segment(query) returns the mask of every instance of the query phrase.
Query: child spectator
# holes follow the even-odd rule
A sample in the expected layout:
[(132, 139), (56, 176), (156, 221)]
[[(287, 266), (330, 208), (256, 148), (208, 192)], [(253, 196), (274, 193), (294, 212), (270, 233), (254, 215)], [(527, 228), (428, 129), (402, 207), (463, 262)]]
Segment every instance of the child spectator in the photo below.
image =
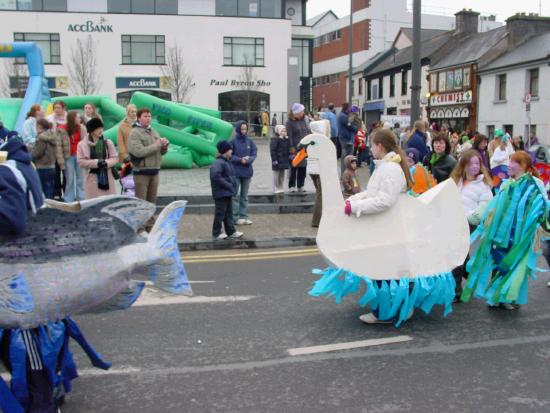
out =
[(356, 175), (356, 170), (358, 166), (358, 162), (356, 157), (352, 155), (347, 155), (344, 160), (345, 170), (341, 177), (341, 182), (343, 189), (343, 194), (346, 199), (351, 196), (360, 192), (361, 192), (361, 187), (357, 176)]
[(133, 178), (132, 169), (132, 165), (129, 159), (126, 159), (122, 166), (120, 174), (120, 180), (122, 188), (122, 195), (130, 197), (135, 197), (135, 183)]
[[(239, 238), (243, 236), (242, 232), (236, 231), (233, 218), (232, 202), (232, 198), (236, 193), (237, 185), (234, 168), (231, 162), (233, 152), (231, 144), (226, 141), (220, 141), (217, 145), (217, 149), (219, 154), (215, 162), (210, 168), (210, 177), (212, 193), (215, 204), (215, 213), (213, 225), (212, 234), (215, 239), (222, 240), (228, 238)], [(222, 221), (225, 228), (225, 234), (222, 230)]]
[(354, 154), (357, 159), (357, 167), (361, 167), (362, 162), (365, 158), (367, 147), (366, 140), (367, 140), (365, 132), (360, 128), (354, 138)]
[(290, 165), (289, 141), (287, 137), (287, 132), (284, 125), (277, 125), (275, 128), (275, 135), (271, 140), (270, 146), (274, 184), (274, 193), (279, 194), (284, 192), (283, 185), (284, 187), (285, 171), (289, 169)]

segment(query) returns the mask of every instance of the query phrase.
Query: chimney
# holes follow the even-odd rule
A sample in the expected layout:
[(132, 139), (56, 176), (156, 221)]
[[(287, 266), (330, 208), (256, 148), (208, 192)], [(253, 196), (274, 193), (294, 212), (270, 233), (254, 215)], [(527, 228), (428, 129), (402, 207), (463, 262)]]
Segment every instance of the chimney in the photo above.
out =
[(509, 50), (514, 48), (521, 44), (530, 38), (550, 31), (550, 17), (541, 17), (537, 14), (529, 13), (531, 14), (519, 13), (506, 19), (506, 26), (508, 34), (508, 48)]
[(470, 10), (463, 9), (455, 14), (456, 18), (456, 23), (455, 34), (462, 35), (467, 35), (476, 34), (478, 31), (478, 19), (480, 13)]

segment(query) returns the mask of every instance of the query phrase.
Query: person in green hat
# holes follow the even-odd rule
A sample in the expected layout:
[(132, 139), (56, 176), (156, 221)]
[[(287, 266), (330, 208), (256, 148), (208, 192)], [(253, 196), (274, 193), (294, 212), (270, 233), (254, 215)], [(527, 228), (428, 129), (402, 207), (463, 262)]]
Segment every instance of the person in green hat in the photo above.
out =
[(500, 145), (502, 141), (502, 137), (504, 136), (504, 131), (501, 129), (496, 129), (494, 135), (494, 139), (488, 144), (489, 157), (492, 157), (496, 148)]

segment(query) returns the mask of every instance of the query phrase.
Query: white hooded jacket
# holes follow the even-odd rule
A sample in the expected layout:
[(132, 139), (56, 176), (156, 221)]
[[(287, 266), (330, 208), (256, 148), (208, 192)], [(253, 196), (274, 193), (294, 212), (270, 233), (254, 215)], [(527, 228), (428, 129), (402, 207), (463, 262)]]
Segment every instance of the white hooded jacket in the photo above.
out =
[(407, 184), (405, 176), (399, 162), (402, 158), (393, 151), (385, 155), (383, 159), (374, 161), (376, 165), (374, 172), (369, 181), (366, 190), (348, 198), (351, 208), (352, 213), (357, 215), (358, 217), (362, 214), (374, 214), (384, 212), (393, 206), (398, 200), (399, 194), (407, 191)]
[(473, 181), (471, 181), (464, 185), (463, 179), (458, 182), (457, 186), (461, 194), (462, 202), (468, 221), (472, 224), (478, 224), (484, 209), (493, 197), (491, 189), (484, 180), (484, 176), (481, 174)]

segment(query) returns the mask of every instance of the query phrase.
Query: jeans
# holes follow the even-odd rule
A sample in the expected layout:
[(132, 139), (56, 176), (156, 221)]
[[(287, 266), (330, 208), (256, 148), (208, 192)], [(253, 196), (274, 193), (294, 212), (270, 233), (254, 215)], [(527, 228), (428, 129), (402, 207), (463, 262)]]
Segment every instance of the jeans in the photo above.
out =
[(232, 235), (236, 232), (234, 225), (232, 206), (232, 197), (221, 197), (223, 198), (214, 199), (215, 205), (215, 212), (213, 225), (212, 232), (213, 237), (216, 237), (220, 235), (222, 231), (222, 222), (223, 222), (227, 236)]
[(236, 193), (233, 199), (233, 208), (234, 220), (243, 219), (248, 219), (247, 211), (248, 201), (248, 194), (251, 178), (247, 178), (237, 177), (236, 180), (237, 184)]
[(289, 188), (292, 188), (296, 186), (301, 189), (304, 185), (306, 176), (306, 167), (300, 167), (294, 168), (292, 167), (290, 171), (289, 180)]
[(342, 175), (345, 170), (345, 165), (344, 160), (346, 156), (354, 154), (353, 153), (353, 141), (346, 141), (339, 138), (342, 149), (340, 161), (341, 161), (341, 173)]
[(85, 195), (83, 187), (83, 176), (84, 174), (82, 168), (79, 167), (77, 163), (77, 159), (76, 155), (72, 155), (70, 158), (65, 161), (65, 168), (66, 186), (64, 198), (64, 202), (69, 202), (80, 201), (85, 199)]
[(56, 162), (55, 168), (55, 172), (56, 172), (54, 180), (54, 198), (62, 199), (66, 184), (65, 171), (61, 169), (59, 165)]
[(43, 192), (44, 192), (45, 198), (50, 199), (54, 198), (55, 187), (56, 169), (54, 168), (36, 169), (39, 176)]

